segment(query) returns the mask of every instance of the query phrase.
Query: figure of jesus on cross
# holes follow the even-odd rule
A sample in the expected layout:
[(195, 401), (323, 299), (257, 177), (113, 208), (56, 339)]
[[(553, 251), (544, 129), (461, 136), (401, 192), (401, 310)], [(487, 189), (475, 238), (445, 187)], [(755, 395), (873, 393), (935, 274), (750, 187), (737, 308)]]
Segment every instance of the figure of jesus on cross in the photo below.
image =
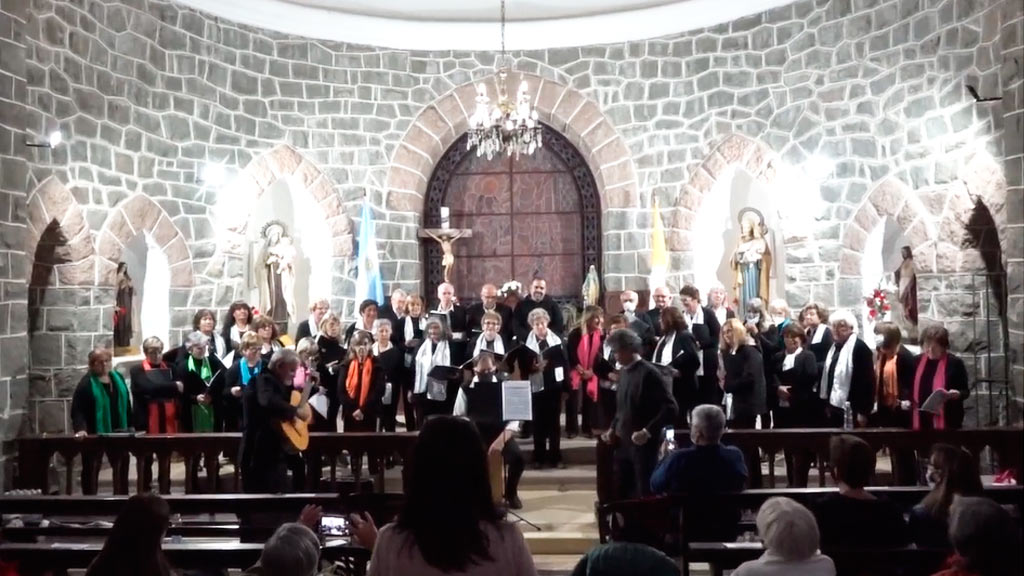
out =
[(440, 228), (438, 229), (421, 229), (420, 233), (420, 237), (428, 237), (433, 239), (440, 244), (442, 251), (442, 261), (444, 280), (447, 283), (451, 283), (451, 272), (454, 267), (455, 259), (453, 248), (453, 243), (460, 238), (467, 238), (472, 237), (472, 229), (456, 229)]

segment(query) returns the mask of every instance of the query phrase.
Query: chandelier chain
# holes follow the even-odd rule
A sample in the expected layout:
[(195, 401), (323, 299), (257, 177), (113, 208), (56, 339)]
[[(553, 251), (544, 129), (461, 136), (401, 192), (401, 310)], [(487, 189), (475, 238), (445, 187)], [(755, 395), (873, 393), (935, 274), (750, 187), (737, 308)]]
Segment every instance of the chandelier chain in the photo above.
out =
[(506, 25), (506, 0), (501, 0), (500, 7), (501, 7), (500, 12), (501, 48), (501, 54), (502, 66), (504, 66), (507, 60), (506, 49), (505, 29)]

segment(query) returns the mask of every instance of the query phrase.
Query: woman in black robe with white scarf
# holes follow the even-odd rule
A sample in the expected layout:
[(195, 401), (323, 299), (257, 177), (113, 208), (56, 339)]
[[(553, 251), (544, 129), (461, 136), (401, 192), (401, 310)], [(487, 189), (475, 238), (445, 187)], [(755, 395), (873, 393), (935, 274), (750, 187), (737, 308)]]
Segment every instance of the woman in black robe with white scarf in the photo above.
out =
[(686, 427), (688, 414), (696, 406), (697, 394), (697, 372), (700, 366), (699, 350), (693, 334), (688, 331), (688, 327), (681, 311), (671, 306), (662, 311), (660, 317), (662, 337), (658, 340), (652, 359), (655, 364), (667, 368), (672, 378), (672, 393), (679, 407), (676, 422), (676, 427)]
[(446, 328), (440, 319), (431, 316), (426, 323), (426, 338), (415, 355), (415, 374), (413, 390), (413, 403), (416, 413), (416, 420), (421, 423), (431, 416), (437, 414), (451, 415), (453, 409), (459, 380), (439, 380), (428, 376), (433, 368), (440, 366), (452, 367), (452, 353)]
[(538, 469), (546, 465), (553, 467), (564, 468), (560, 450), (560, 418), (563, 390), (566, 384), (566, 367), (568, 363), (561, 339), (547, 327), (551, 318), (543, 308), (537, 308), (529, 313), (527, 320), (531, 328), (524, 344), (526, 350), (520, 349), (518, 360), (521, 375), (528, 377), (531, 382), (533, 410), (534, 469)]
[(406, 429), (414, 432), (417, 428), (417, 418), (416, 409), (413, 402), (414, 386), (416, 373), (415, 362), (417, 352), (423, 340), (426, 326), (425, 307), (421, 296), (413, 294), (408, 296), (403, 316), (393, 328), (392, 340), (396, 342), (404, 357), (402, 376), (400, 382), (400, 386)]

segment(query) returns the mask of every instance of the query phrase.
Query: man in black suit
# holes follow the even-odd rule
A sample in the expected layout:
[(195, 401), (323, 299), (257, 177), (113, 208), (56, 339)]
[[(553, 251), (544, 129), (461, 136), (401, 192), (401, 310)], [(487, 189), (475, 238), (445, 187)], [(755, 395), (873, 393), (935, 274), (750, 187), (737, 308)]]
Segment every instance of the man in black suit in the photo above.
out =
[(699, 292), (695, 286), (687, 284), (680, 291), (680, 295), (684, 316), (690, 329), (694, 336), (702, 353), (702, 360), (701, 367), (698, 371), (698, 404), (706, 404), (721, 405), (723, 393), (718, 381), (718, 357), (721, 326), (714, 312), (710, 308), (701, 306)]
[(243, 489), (245, 493), (284, 493), (287, 489), (288, 454), (280, 425), (298, 418), (308, 420), (311, 416), (309, 404), (296, 407), (290, 404), (291, 385), (300, 362), (296, 353), (284, 347), (274, 353), (265, 372), (260, 373), (253, 385), (246, 386), (243, 395), (244, 429), (238, 457)]
[(498, 290), (496, 286), (488, 283), (482, 286), (480, 296), (482, 301), (474, 304), (467, 309), (467, 326), (469, 331), (478, 335), (482, 330), (482, 321), (485, 312), (491, 311), (500, 315), (502, 323), (500, 333), (505, 342), (511, 342), (513, 335), (513, 312), (509, 307), (498, 301)]
[(653, 302), (653, 306), (643, 314), (644, 318), (653, 329), (655, 337), (658, 338), (662, 337), (661, 323), (660, 319), (662, 310), (672, 305), (672, 295), (669, 289), (663, 285), (654, 289), (651, 296)]
[(618, 384), (616, 413), (609, 429), (602, 437), (602, 441), (615, 444), (615, 471), (617, 499), (628, 499), (642, 497), (650, 494), (650, 480), (657, 463), (658, 451), (663, 428), (672, 424), (678, 412), (678, 407), (670, 391), (670, 386), (659, 369), (641, 357), (644, 342), (632, 331), (627, 329), (614, 331), (607, 339), (607, 343), (612, 349), (617, 363), (621, 366), (617, 375)]
[(326, 299), (319, 299), (310, 303), (309, 308), (310, 315), (308, 319), (299, 323), (295, 337), (296, 344), (304, 337), (310, 337), (315, 339), (319, 332), (319, 324), (321, 320), (330, 310), (330, 302)]
[(378, 310), (378, 318), (390, 320), (392, 327), (392, 335), (391, 340), (394, 345), (400, 347), (404, 344), (403, 340), (405, 311), (408, 298), (407, 293), (401, 289), (395, 289), (391, 294), (389, 303)]
[(457, 366), (469, 359), (466, 352), (468, 332), (466, 309), (457, 303), (455, 299), (454, 286), (449, 283), (445, 282), (437, 285), (438, 307), (429, 313), (433, 315), (440, 315), (445, 317), (450, 332), (451, 346), (451, 362)]
[(515, 310), (515, 336), (521, 344), (525, 342), (531, 330), (528, 320), (529, 313), (534, 309), (539, 307), (544, 309), (550, 317), (549, 329), (560, 337), (565, 336), (565, 327), (562, 313), (556, 302), (546, 294), (546, 281), (539, 277), (532, 280), (530, 291), (530, 296), (519, 303)]

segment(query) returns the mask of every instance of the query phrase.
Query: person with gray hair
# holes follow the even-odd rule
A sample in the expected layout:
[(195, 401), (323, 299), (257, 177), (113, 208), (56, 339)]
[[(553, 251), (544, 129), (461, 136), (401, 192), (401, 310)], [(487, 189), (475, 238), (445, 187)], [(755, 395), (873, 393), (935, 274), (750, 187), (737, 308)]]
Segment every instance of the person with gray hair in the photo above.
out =
[(803, 576), (836, 576), (836, 567), (831, 559), (818, 551), (820, 537), (815, 517), (807, 508), (792, 499), (783, 497), (772, 497), (761, 506), (756, 518), (756, 526), (764, 544), (765, 552), (760, 558), (743, 563), (733, 572), (733, 576), (787, 576), (794, 573)]
[(819, 398), (825, 401), (827, 427), (842, 428), (844, 424), (845, 403), (849, 402), (857, 425), (862, 427), (867, 425), (869, 416), (873, 411), (875, 388), (874, 356), (869, 346), (858, 337), (858, 323), (853, 313), (847, 310), (840, 310), (830, 314), (830, 321), (833, 338), (833, 344), (826, 356), (822, 373), (818, 388)]
[(172, 370), (174, 379), (183, 383), (182, 404), (179, 414), (180, 423), (179, 432), (194, 433), (222, 431), (216, 429), (215, 422), (222, 423), (222, 418), (218, 418), (215, 412), (219, 413), (222, 409), (221, 397), (226, 373), (223, 365), (215, 355), (209, 354), (209, 337), (199, 331), (189, 333), (183, 344), (185, 354), (181, 355), (175, 363)]
[(265, 543), (258, 564), (245, 572), (245, 576), (315, 576), (319, 571), (320, 543), (316, 534), (308, 527), (299, 523), (287, 523), (280, 526)]
[(602, 437), (602, 441), (615, 445), (615, 485), (618, 499), (627, 499), (645, 496), (651, 493), (651, 476), (657, 463), (659, 444), (663, 428), (672, 424), (678, 412), (678, 406), (671, 392), (671, 385), (656, 366), (642, 358), (643, 342), (637, 334), (628, 329), (619, 329), (608, 336), (607, 343), (612, 350), (619, 368), (616, 412), (609, 429)]
[(285, 448), (280, 429), (280, 424), (299, 418), (308, 422), (312, 418), (311, 408), (306, 404), (294, 407), (290, 402), (293, 379), (301, 361), (295, 351), (283, 348), (274, 352), (265, 371), (261, 372), (253, 385), (246, 386), (243, 395), (243, 410), (245, 426), (239, 451), (238, 464), (241, 475), (243, 491), (247, 493), (284, 493), (287, 488), (288, 453)]
[(950, 509), (949, 539), (956, 553), (950, 561), (951, 567), (934, 576), (1017, 576), (1022, 573), (1020, 527), (1007, 510), (997, 503), (987, 498), (956, 496)]
[(531, 328), (518, 352), (513, 354), (522, 376), (530, 381), (532, 395), (534, 456), (533, 467), (537, 469), (547, 465), (564, 469), (560, 449), (562, 393), (568, 386), (567, 370), (568, 360), (562, 340), (549, 326), (551, 316), (545, 308), (537, 307), (529, 312), (527, 319)]

